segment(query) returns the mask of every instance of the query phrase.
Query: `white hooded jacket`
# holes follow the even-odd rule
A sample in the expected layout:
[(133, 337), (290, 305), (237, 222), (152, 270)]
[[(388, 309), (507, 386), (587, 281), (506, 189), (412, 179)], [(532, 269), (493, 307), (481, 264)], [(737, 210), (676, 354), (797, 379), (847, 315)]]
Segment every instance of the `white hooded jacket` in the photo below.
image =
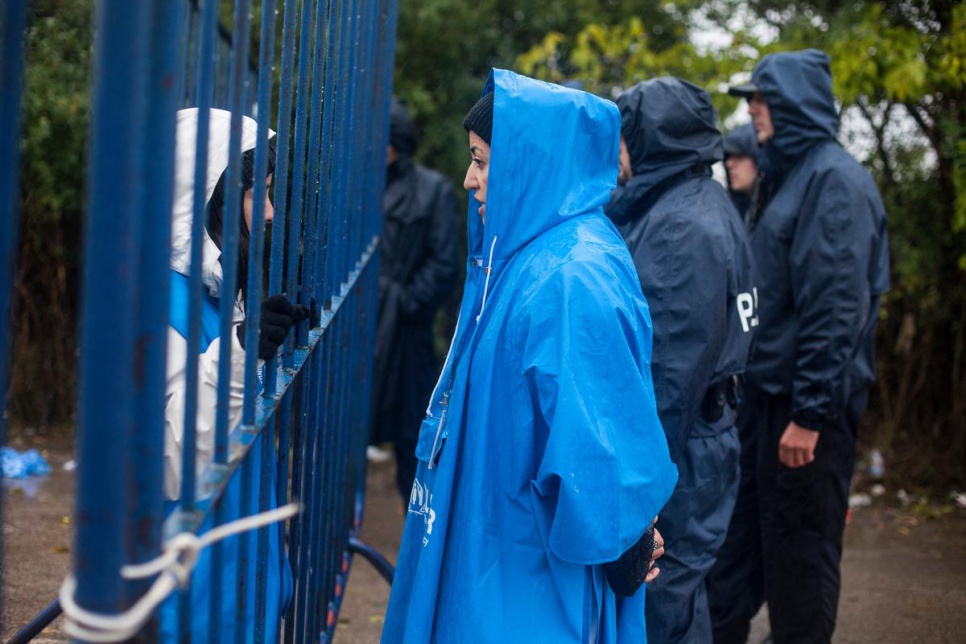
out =
[[(179, 111), (177, 115), (177, 141), (172, 226), (171, 270), (186, 276), (190, 275), (190, 254), (193, 211), (196, 147), (199, 110), (193, 108)], [(167, 376), (165, 418), (165, 467), (164, 490), (166, 499), (177, 499), (180, 495), (185, 412), (187, 341), (173, 326), (169, 326), (167, 342)], [(199, 474), (213, 458), (220, 338), (215, 338), (198, 357), (198, 398), (196, 427), (197, 437), (196, 470)], [(209, 113), (208, 159), (205, 186), (205, 203), (209, 203), (220, 177), (228, 167), (231, 112), (212, 108)], [(229, 429), (240, 421), (243, 399), (245, 352), (234, 331), (230, 333), (231, 351), (231, 376), (229, 402)], [(221, 252), (205, 230), (203, 243), (202, 280), (209, 294), (215, 298), (221, 297), (222, 271), (219, 259)], [(241, 152), (255, 148), (257, 137), (257, 123), (250, 118), (243, 116)], [(235, 320), (236, 324), (244, 318), (244, 311), (236, 295)], [(269, 139), (275, 133), (269, 130)]]

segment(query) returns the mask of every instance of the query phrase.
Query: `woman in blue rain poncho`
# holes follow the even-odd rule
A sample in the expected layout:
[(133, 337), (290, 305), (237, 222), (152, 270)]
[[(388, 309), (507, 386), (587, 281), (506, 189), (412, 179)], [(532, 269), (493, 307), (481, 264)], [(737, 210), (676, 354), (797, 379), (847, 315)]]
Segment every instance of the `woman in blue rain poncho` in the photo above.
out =
[(384, 643), (517, 642), (645, 642), (643, 589), (619, 599), (611, 586), (615, 563), (649, 556), (651, 544), (645, 532), (671, 493), (677, 478), (657, 416), (650, 373), (651, 325), (635, 269), (622, 238), (601, 211), (617, 181), (620, 118), (615, 105), (586, 93), (540, 82), (502, 70), (493, 70), (481, 100), (467, 118), (472, 161), (464, 186), (474, 191), (469, 214), (467, 276), (456, 334), (421, 429), (416, 452), (419, 463), (382, 637)]
[[(231, 294), (223, 293), (221, 260), (231, 115), (224, 110), (210, 109), (206, 182), (204, 186), (206, 225), (203, 234), (201, 266), (191, 267), (190, 256), (195, 181), (195, 158), (199, 116), (197, 108), (178, 111), (172, 238), (170, 315), (167, 350), (167, 380), (165, 414), (165, 514), (175, 511), (180, 496), (186, 396), (187, 342), (189, 327), (189, 274), (199, 269), (204, 287), (201, 316), (200, 353), (197, 358), (198, 377), (196, 467), (199, 481), (213, 457), (220, 345), (223, 340), (232, 344), (229, 390), (229, 429), (233, 429), (241, 419), (244, 388), (244, 323), (247, 294), (243, 287)], [(192, 574), (190, 636), (192, 643), (207, 642), (214, 632), (224, 641), (236, 641), (236, 628), (244, 634), (243, 642), (255, 642), (256, 551), (244, 552), (243, 540), (234, 537), (224, 540), (220, 584), (214, 583), (210, 550), (203, 552)], [(254, 150), (257, 139), (257, 123), (243, 116), (241, 129), (242, 175), (238, 276), (238, 284), (246, 284), (255, 181), (271, 181), (275, 160), (274, 146), (268, 143), (268, 177), (254, 177)], [(269, 527), (269, 556), (265, 576), (267, 584), (265, 642), (276, 642), (279, 621), (292, 593), (291, 572), (279, 526)], [(261, 360), (271, 358), (292, 326), (310, 313), (302, 306), (293, 306), (283, 295), (274, 295), (261, 303), (258, 355)], [(221, 498), (227, 520), (259, 513), (257, 484), (251, 496), (242, 498), (240, 476), (235, 474)], [(173, 596), (162, 606), (160, 624), (162, 642), (177, 642), (178, 596)], [(219, 299), (230, 296), (235, 303), (234, 326), (228, 338), (219, 337)], [(264, 434), (251, 446), (246, 466), (259, 470)], [(245, 555), (250, 563), (244, 580), (239, 579), (238, 560)], [(266, 224), (272, 221), (273, 209), (266, 196), (264, 215)], [(216, 601), (217, 622), (209, 623), (212, 601)], [(239, 610), (239, 587), (245, 588), (244, 610)], [(274, 471), (272, 467), (270, 499), (276, 500)], [(202, 532), (213, 527), (210, 513)]]

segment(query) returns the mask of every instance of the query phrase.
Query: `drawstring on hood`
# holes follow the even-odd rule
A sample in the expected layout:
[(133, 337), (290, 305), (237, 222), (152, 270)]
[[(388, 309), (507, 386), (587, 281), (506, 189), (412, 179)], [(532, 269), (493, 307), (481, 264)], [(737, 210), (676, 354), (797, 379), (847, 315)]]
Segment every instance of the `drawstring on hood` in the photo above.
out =
[[(172, 248), (170, 264), (172, 270), (187, 276), (191, 273), (190, 256), (192, 223), (194, 215), (195, 165), (199, 110), (195, 108), (180, 110), (177, 114), (175, 179), (172, 219)], [(205, 180), (205, 203), (207, 207), (218, 183), (228, 166), (231, 113), (221, 109), (210, 109), (209, 116), (208, 154)], [(216, 298), (221, 295), (222, 271), (220, 260), (221, 252), (205, 229), (203, 233), (202, 269), (202, 280), (211, 296)], [(256, 148), (257, 123), (252, 119), (243, 115), (242, 120), (241, 153)], [(269, 128), (268, 139), (276, 134)]]
[(485, 281), (482, 299), (481, 307), (476, 319), (478, 323), (485, 308), (492, 270), (492, 267), (494, 252), (497, 240), (497, 236), (494, 236), (490, 248), (488, 265), (485, 270)]

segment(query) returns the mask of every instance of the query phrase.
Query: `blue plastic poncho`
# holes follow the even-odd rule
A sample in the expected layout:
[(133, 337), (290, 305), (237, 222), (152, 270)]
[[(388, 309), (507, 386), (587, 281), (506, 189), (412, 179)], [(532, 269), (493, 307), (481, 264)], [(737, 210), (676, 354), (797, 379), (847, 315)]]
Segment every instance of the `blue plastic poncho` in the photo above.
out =
[(615, 105), (582, 92), (538, 82), (503, 70), (494, 70), (484, 92), (495, 92), (486, 223), (482, 224), (471, 199), (467, 276), (456, 335), (421, 429), (417, 451), (419, 463), (383, 633), (383, 643), (470, 642), (644, 642), (643, 588), (634, 597), (619, 601), (607, 585), (601, 563), (614, 561), (638, 540), (672, 492), (677, 476), (657, 417), (650, 373), (651, 325), (635, 269), (624, 243), (602, 211), (617, 176), (619, 117)]

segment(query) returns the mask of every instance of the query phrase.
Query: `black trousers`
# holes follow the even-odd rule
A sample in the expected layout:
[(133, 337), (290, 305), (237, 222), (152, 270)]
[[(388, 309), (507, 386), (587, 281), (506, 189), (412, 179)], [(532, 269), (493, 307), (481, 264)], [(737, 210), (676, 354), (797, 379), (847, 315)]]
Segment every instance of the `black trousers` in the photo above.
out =
[(748, 637), (751, 620), (767, 600), (773, 640), (777, 644), (830, 643), (835, 625), (840, 587), (840, 561), (850, 482), (854, 468), (857, 430), (867, 402), (867, 390), (854, 392), (839, 423), (821, 432), (813, 462), (796, 470), (780, 465), (777, 445), (790, 420), (790, 399), (786, 396), (773, 396), (749, 385), (737, 422), (742, 446), (741, 477), (737, 502), (725, 541), (707, 581), (713, 634), (715, 644), (744, 644)]

